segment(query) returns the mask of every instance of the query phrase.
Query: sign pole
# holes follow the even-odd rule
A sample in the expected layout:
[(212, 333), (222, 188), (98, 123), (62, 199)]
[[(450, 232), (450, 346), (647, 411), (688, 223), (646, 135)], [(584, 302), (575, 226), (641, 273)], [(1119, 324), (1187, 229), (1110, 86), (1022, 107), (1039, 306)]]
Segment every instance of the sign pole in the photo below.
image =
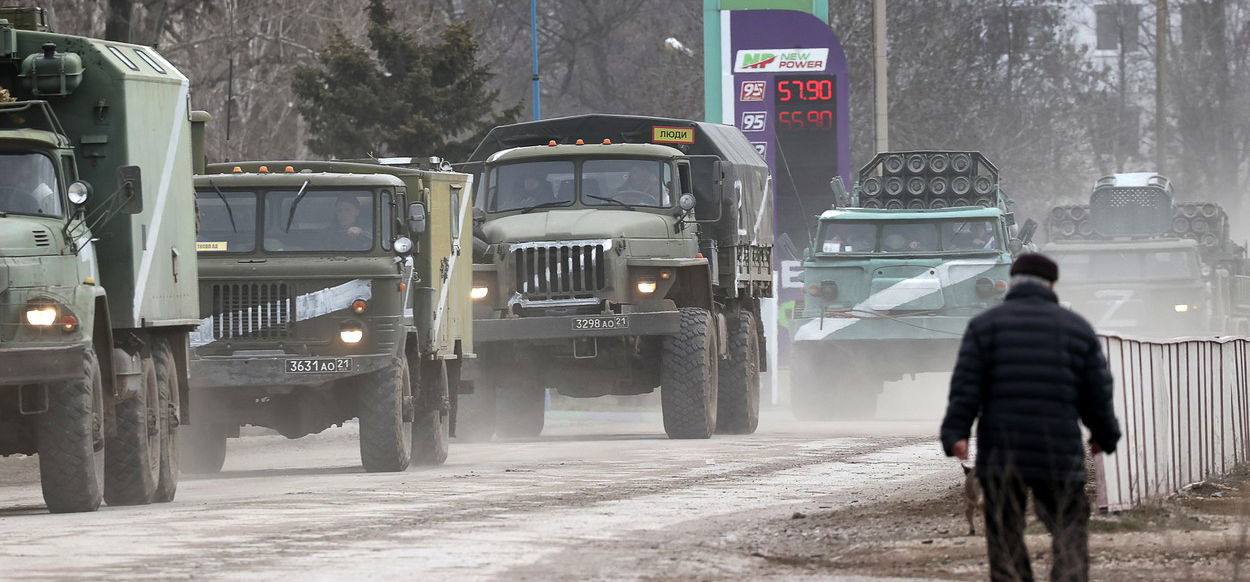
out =
[(538, 55), (537, 14), (537, 0), (531, 0), (530, 5), (531, 27), (532, 71), (532, 116), (535, 121), (541, 119), (541, 105), (540, 82)]

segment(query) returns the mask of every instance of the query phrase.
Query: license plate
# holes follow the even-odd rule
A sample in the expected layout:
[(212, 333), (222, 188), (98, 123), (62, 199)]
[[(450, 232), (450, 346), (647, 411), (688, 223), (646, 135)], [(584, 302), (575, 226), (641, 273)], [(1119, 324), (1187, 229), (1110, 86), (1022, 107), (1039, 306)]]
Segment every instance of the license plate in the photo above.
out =
[(630, 327), (628, 316), (590, 316), (586, 317), (574, 317), (572, 323), (572, 329), (580, 331), (583, 330), (591, 331), (596, 330), (605, 330), (626, 329)]
[(286, 373), (335, 373), (350, 372), (352, 369), (352, 358), (304, 358), (302, 359), (290, 359), (286, 360)]

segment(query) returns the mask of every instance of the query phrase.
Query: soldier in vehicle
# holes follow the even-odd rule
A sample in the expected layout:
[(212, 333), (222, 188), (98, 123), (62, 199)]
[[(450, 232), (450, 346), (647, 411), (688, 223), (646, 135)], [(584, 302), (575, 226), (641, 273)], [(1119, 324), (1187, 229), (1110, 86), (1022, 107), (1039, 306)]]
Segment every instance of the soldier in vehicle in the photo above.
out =
[(336, 202), (334, 219), (331, 224), (331, 235), (335, 241), (348, 250), (358, 250), (371, 246), (370, 229), (362, 228), (359, 224), (361, 209), (359, 203), (351, 197), (340, 197)]
[(662, 198), (659, 194), (659, 178), (655, 171), (653, 162), (639, 162), (631, 168), (625, 180), (616, 192), (616, 198), (626, 203), (651, 206), (660, 206), (666, 204), (668, 197), (668, 190), (665, 186)]
[(996, 238), (984, 221), (962, 223), (956, 227), (956, 232), (951, 239), (953, 250), (993, 249), (996, 245)]
[(533, 173), (527, 173), (521, 179), (517, 188), (515, 198), (518, 202), (517, 207), (526, 207), (555, 201), (550, 184), (539, 176)]

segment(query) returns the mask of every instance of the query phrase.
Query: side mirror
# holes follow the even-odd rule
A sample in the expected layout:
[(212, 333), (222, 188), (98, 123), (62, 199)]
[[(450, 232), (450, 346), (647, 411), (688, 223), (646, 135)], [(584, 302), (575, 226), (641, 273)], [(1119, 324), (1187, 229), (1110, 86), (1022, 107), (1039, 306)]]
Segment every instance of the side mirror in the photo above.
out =
[(420, 202), (414, 202), (409, 204), (408, 224), (410, 232), (417, 234), (424, 233), (427, 228), (427, 215), (425, 205)]
[(121, 197), (119, 211), (124, 214), (140, 214), (143, 210), (141, 169), (137, 166), (124, 166), (117, 169), (118, 192)]
[(695, 198), (692, 194), (686, 193), (680, 196), (677, 203), (683, 212), (689, 212), (694, 209), (696, 202)]
[(67, 189), (68, 198), (71, 203), (76, 206), (81, 206), (86, 203), (92, 193), (92, 189), (89, 183), (80, 180), (71, 183)]
[(1038, 223), (1032, 219), (1027, 219), (1021, 228), (1019, 238), (1023, 246), (1031, 243), (1034, 235), (1038, 227)]

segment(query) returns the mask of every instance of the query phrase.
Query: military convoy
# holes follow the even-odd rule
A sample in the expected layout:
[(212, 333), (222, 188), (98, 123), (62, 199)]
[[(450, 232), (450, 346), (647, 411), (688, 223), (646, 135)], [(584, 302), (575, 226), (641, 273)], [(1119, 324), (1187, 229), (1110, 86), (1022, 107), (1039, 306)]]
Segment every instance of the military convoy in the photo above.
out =
[(52, 33), (40, 9), (0, 8), (0, 454), (38, 454), (44, 499), (52, 512), (91, 511), (104, 500), (113, 505), (172, 500), (178, 483), (176, 429), (188, 416), (187, 337), (198, 323), (192, 172), (194, 124), (202, 123), (208, 116), (188, 110), (188, 79), (151, 48)]
[(479, 176), (476, 199), (480, 244), (473, 281), (475, 328), (483, 369), (474, 393), (463, 398), (457, 436), (469, 440), (540, 434), (544, 424), (544, 394), (547, 387), (571, 397), (646, 394), (659, 386), (665, 431), (672, 438), (708, 438), (713, 432), (752, 433), (758, 426), (759, 372), (764, 366), (764, 330), (760, 323), (760, 299), (772, 296), (771, 252), (772, 216), (768, 168), (746, 138), (732, 126), (663, 118), (615, 115), (587, 115), (502, 126), (492, 130), (473, 154), (468, 169)]
[(1007, 289), (1008, 272), (1014, 256), (1029, 245), (1035, 224), (1019, 228), (999, 183), (999, 170), (978, 152), (917, 151), (880, 154), (860, 170), (852, 193), (842, 192), (840, 179), (834, 183), (841, 202), (819, 216), (814, 239), (803, 265), (804, 301), (797, 309), (791, 371), (791, 404), (797, 418), (811, 420), (872, 416), (884, 382), (914, 373), (948, 371), (968, 320), (1001, 300)]
[(1250, 334), (1250, 272), (1245, 247), (1230, 240), (1228, 215), (1218, 204), (1207, 202), (1174, 203), (1174, 185), (1165, 177), (1155, 173), (1128, 173), (1105, 176), (1096, 182), (1088, 205), (1066, 205), (1053, 208), (1047, 220), (1048, 243), (1043, 250), (1060, 264), (1062, 276), (1058, 286), (1062, 300), (1084, 316), (1100, 331), (1156, 337), (1217, 334)]
[(361, 461), (367, 471), (400, 471), (414, 464), (440, 464), (446, 459), (452, 407), (459, 386), (471, 376), (474, 355), (469, 291), (471, 278), (470, 176), (430, 167), (402, 167), (377, 163), (278, 161), (211, 165), (196, 181), (201, 322), (192, 337), (191, 396), (198, 413), (184, 435), (183, 465), (193, 472), (217, 472), (223, 467), (227, 440), (246, 424), (271, 428), (293, 439), (357, 418)]

